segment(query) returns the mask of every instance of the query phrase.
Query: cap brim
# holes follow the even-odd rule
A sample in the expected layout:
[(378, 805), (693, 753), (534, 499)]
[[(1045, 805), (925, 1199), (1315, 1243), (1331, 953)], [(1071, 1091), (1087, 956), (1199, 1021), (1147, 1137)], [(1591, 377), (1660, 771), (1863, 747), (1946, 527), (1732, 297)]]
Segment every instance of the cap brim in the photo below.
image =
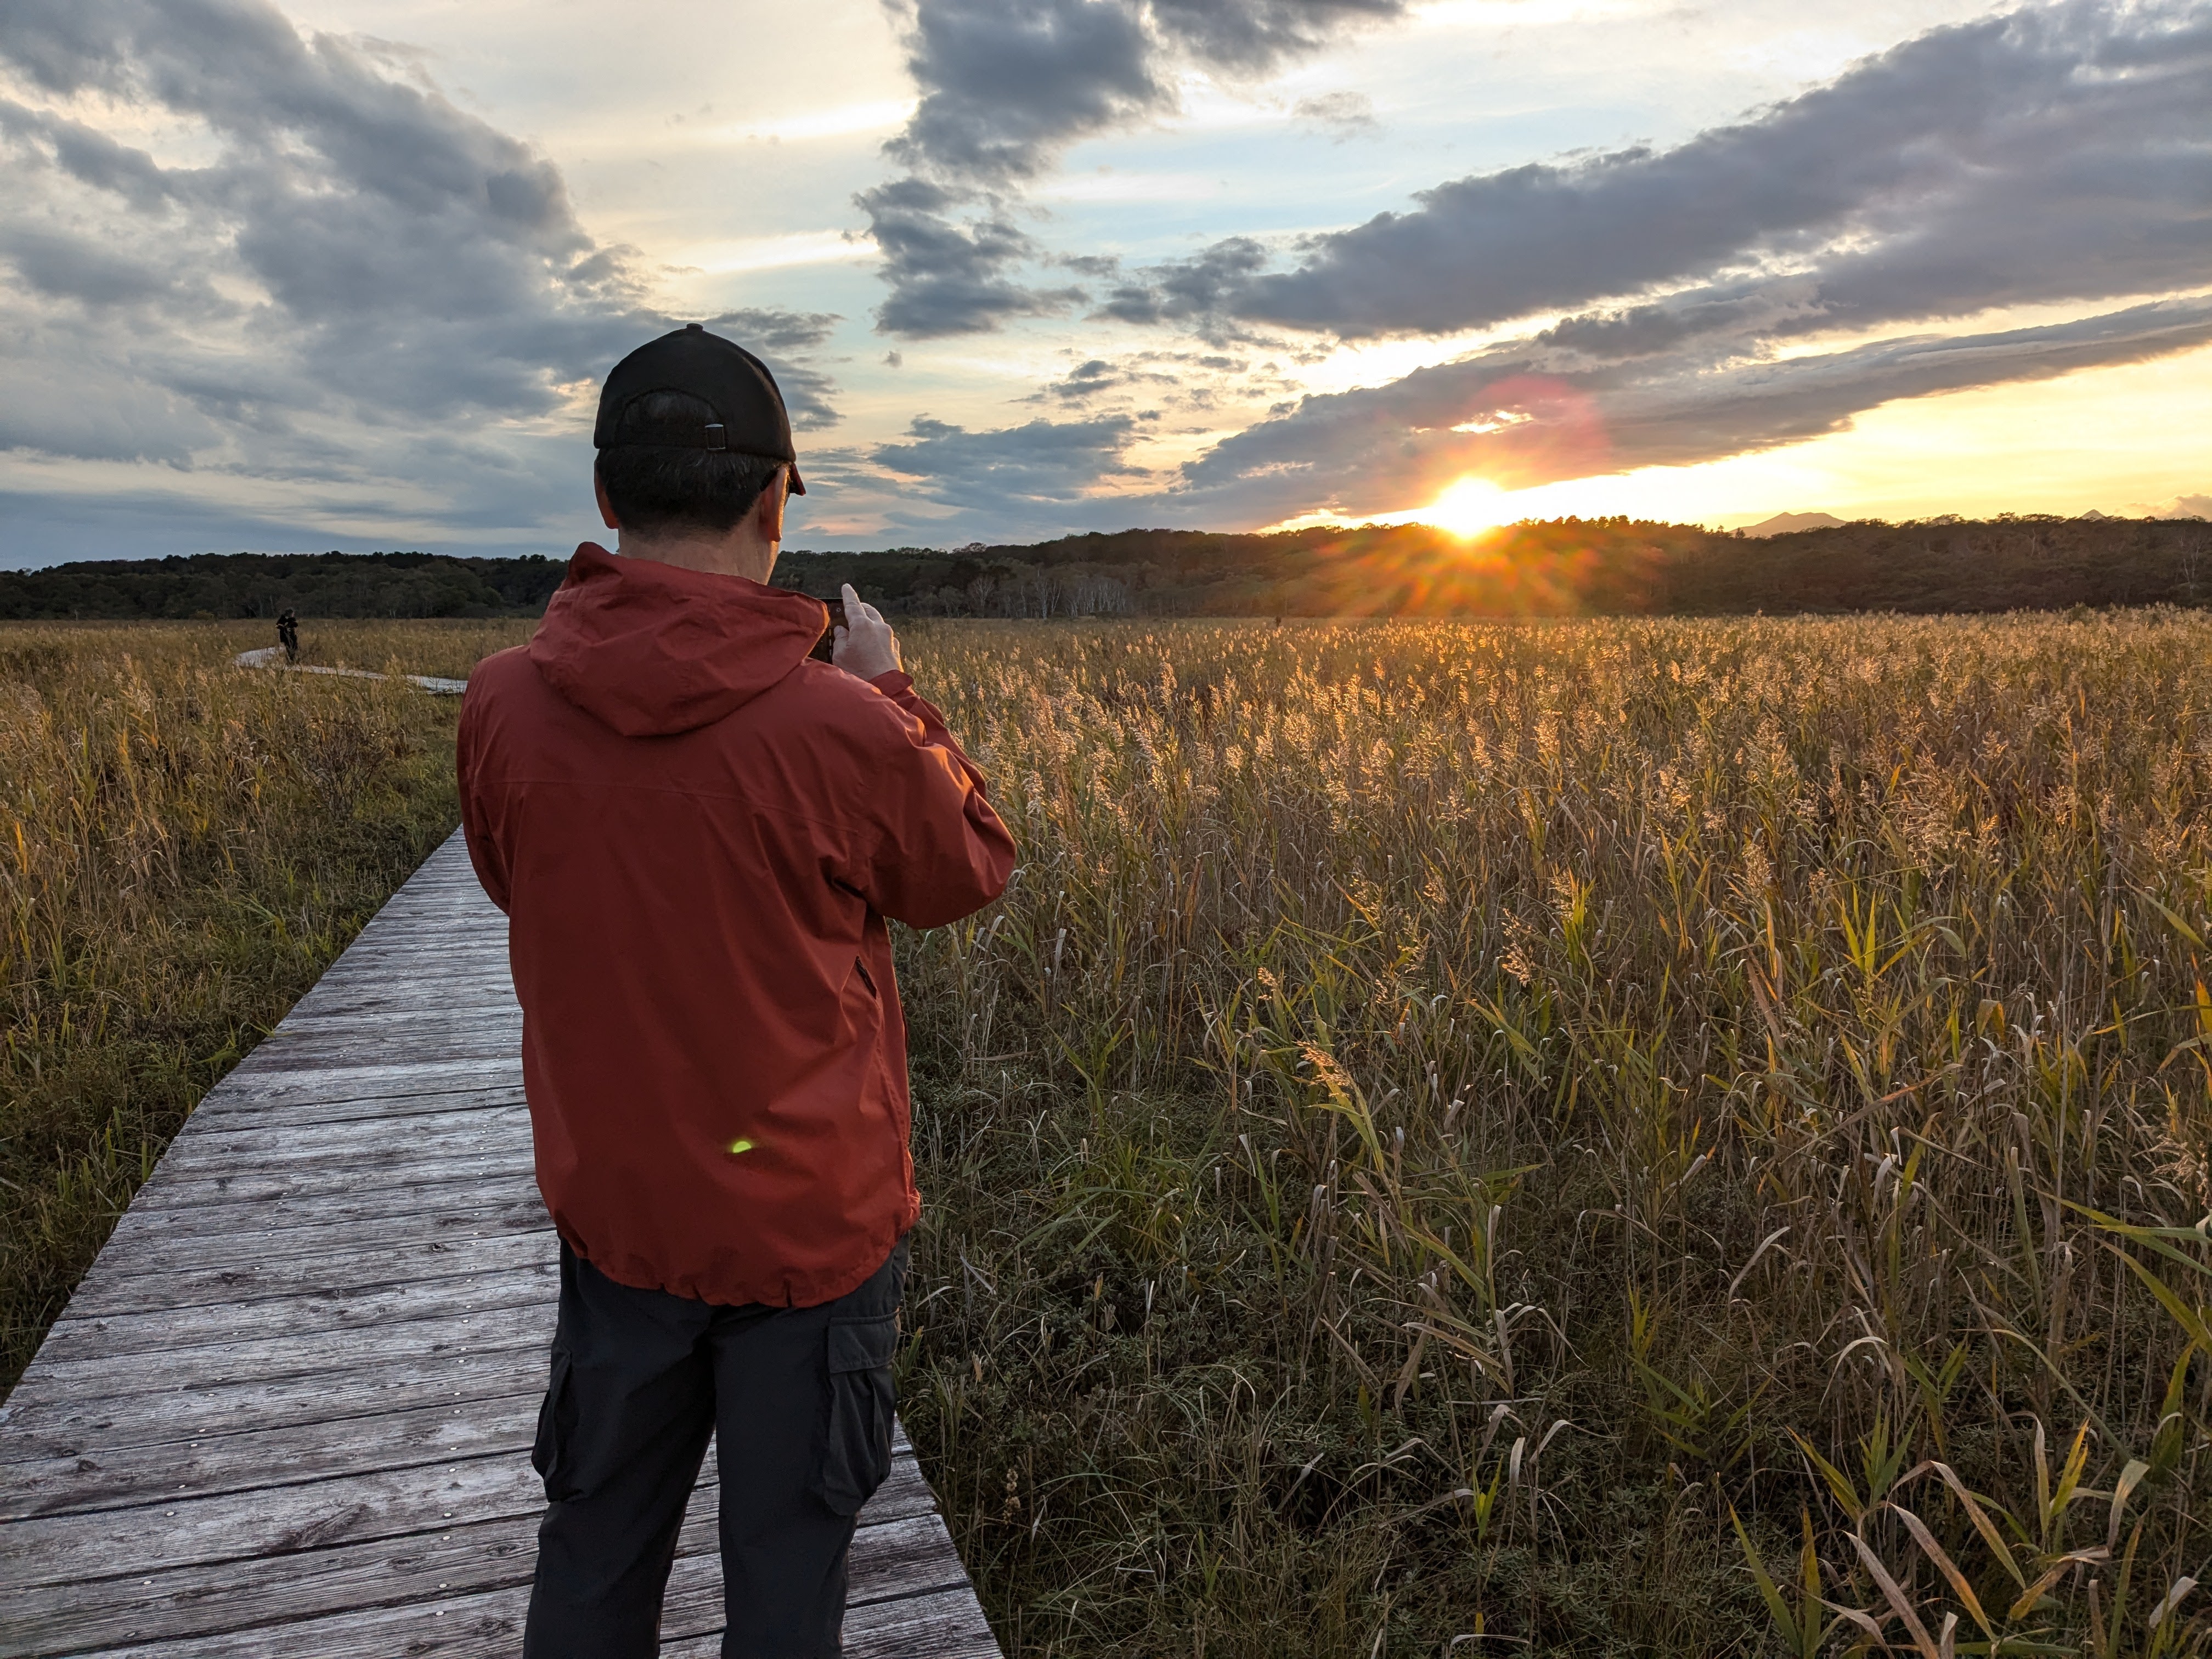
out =
[(807, 493), (795, 462), (787, 463), (788, 487), (787, 493), (791, 495), (802, 495)]

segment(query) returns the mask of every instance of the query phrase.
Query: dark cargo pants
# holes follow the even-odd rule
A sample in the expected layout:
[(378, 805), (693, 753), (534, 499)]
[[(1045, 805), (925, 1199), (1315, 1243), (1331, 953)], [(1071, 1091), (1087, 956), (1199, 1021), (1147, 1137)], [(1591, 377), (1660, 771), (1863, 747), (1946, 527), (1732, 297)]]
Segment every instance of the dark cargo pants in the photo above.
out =
[(562, 1244), (561, 1295), (551, 1370), (532, 1459), (548, 1492), (524, 1647), (525, 1659), (647, 1659), (658, 1653), (661, 1605), (681, 1523), (711, 1431), (718, 1442), (720, 1543), (726, 1601), (725, 1659), (820, 1659), (838, 1655), (854, 1516), (889, 1472), (893, 1407), (890, 1369), (908, 1249), (902, 1240), (873, 1277), (842, 1298), (815, 1308), (725, 1307), (614, 1283)]

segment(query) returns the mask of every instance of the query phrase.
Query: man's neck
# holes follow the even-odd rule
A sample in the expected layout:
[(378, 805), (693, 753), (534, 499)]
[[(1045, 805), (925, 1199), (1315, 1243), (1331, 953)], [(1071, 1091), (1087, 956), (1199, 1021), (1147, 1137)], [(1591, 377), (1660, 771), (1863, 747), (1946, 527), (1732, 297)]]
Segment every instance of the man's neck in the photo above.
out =
[(643, 535), (626, 531), (620, 532), (616, 550), (620, 556), (663, 563), (709, 574), (739, 576), (763, 585), (768, 582), (780, 551), (780, 543), (764, 541), (757, 533), (746, 534), (752, 528), (750, 520), (726, 536)]

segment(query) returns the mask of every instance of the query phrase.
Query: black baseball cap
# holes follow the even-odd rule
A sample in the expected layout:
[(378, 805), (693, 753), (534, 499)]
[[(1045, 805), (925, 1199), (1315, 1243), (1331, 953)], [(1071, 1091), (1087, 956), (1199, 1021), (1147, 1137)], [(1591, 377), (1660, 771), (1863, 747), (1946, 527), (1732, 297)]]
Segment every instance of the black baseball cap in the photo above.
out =
[[(724, 450), (773, 459), (790, 465), (789, 493), (805, 494), (798, 470), (788, 415), (772, 374), (757, 357), (696, 323), (656, 338), (628, 355), (608, 373), (603, 384), (593, 439), (597, 449), (630, 445)], [(623, 414), (635, 400), (659, 391), (681, 392), (700, 399), (714, 411), (714, 419), (688, 427), (659, 422), (635, 436), (620, 432)]]

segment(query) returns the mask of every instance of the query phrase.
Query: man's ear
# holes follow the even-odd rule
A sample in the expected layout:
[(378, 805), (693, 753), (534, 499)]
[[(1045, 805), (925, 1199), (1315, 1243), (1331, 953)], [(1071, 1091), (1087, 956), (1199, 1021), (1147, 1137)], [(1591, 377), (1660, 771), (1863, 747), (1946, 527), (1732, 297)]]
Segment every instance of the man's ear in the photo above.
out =
[(754, 510), (758, 528), (763, 540), (772, 545), (780, 543), (782, 538), (785, 509), (787, 498), (787, 470), (781, 469), (762, 493)]
[(593, 473), (593, 482), (595, 496), (605, 528), (619, 531), (621, 526), (607, 493), (605, 487), (595, 465)]

